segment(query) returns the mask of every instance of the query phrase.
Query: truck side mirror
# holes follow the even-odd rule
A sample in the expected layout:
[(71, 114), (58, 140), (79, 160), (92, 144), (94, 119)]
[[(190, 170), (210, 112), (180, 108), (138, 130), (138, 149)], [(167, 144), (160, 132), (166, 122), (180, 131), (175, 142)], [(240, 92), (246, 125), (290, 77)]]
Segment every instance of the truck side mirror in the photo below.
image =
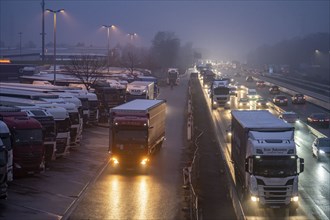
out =
[(302, 173), (304, 170), (304, 159), (303, 158), (299, 158), (300, 162), (300, 168), (299, 173)]
[(249, 173), (250, 173), (249, 168), (249, 158), (246, 158), (245, 161), (245, 171)]

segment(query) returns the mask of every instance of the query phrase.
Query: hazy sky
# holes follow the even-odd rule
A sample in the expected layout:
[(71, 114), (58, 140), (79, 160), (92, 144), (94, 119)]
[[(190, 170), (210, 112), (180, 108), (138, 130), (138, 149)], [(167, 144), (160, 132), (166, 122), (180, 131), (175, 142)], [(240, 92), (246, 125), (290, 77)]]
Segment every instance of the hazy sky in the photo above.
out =
[[(279, 1), (247, 1), (201, 1), (149, 0), (143, 1), (139, 0), (131, 1), (122, 0), (118, 1), (108, 0), (45, 0), (45, 7), (55, 10), (63, 8), (67, 12), (57, 15), (57, 43), (75, 44), (81, 42), (90, 45), (107, 47), (107, 30), (99, 28), (104, 24), (117, 26), (119, 30), (110, 32), (110, 41), (112, 46), (119, 42), (124, 43), (129, 40), (127, 33), (136, 32), (139, 37), (135, 40), (135, 44), (149, 46), (155, 34), (159, 31), (173, 31), (181, 39), (181, 43), (192, 42), (194, 48), (204, 48), (215, 58), (242, 59), (248, 51), (264, 44), (272, 44), (282, 40), (315, 32), (329, 32), (329, 11), (330, 5), (329, 0)], [(23, 32), (22, 37), (23, 44), (29, 41), (33, 41), (41, 48), (41, 0), (0, 0), (0, 40), (4, 42), (6, 46), (16, 46), (19, 41), (19, 32)], [(45, 21), (46, 43), (53, 40), (53, 13), (46, 13)]]

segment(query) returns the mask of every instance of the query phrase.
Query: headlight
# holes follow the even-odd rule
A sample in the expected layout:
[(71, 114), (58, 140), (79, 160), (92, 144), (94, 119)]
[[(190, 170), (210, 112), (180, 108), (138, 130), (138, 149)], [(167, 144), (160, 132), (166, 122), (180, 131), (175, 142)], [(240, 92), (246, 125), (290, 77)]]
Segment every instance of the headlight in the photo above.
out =
[(148, 161), (148, 158), (144, 158), (140, 163), (142, 165), (146, 165)]
[(296, 202), (298, 202), (299, 198), (298, 196), (295, 196), (291, 198), (291, 201)]
[(212, 103), (215, 105), (218, 103), (215, 101)]
[(114, 162), (112, 163), (116, 165), (119, 164), (119, 160), (118, 162), (117, 158), (111, 158), (111, 161)]
[(260, 201), (259, 200), (259, 198), (255, 196), (251, 196), (251, 200), (254, 202)]
[(319, 150), (319, 153), (324, 154), (326, 153), (322, 150)]

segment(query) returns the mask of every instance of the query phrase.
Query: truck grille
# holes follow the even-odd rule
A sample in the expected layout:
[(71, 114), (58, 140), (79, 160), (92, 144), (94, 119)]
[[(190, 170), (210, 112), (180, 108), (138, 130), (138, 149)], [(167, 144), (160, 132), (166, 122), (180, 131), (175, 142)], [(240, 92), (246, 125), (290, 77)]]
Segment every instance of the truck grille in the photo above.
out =
[(77, 128), (71, 128), (70, 131), (70, 141), (71, 143), (75, 143), (76, 142), (77, 132)]
[(95, 123), (96, 121), (97, 123), (97, 110), (90, 110), (89, 118), (89, 122)]
[(67, 140), (65, 139), (57, 139), (56, 142), (56, 153), (59, 154), (60, 154), (64, 153), (67, 145)]
[(258, 189), (261, 201), (262, 200), (264, 200), (265, 204), (269, 205), (272, 204), (276, 204), (280, 205), (283, 204), (288, 204), (290, 201), (292, 194), (292, 185), (280, 186), (272, 186), (258, 185)]
[(26, 166), (30, 166), (35, 165), (40, 163), (42, 157), (42, 153), (40, 152), (30, 152), (32, 153), (16, 154), (15, 157), (18, 158), (21, 163), (24, 167)]

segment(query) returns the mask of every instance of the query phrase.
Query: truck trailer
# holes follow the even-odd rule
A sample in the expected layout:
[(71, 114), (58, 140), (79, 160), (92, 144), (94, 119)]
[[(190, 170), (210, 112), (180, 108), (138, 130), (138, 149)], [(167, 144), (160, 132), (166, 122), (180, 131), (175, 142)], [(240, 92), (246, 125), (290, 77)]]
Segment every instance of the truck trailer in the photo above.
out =
[(294, 139), (294, 127), (280, 119), (266, 110), (233, 110), (232, 113), (231, 133), (232, 131), (231, 142), (231, 156), (235, 172), (235, 182), (238, 193), (243, 200), (249, 200), (256, 203), (262, 207), (278, 208), (283, 206), (289, 207), (291, 211), (295, 211), (298, 206), (298, 176), (304, 169), (304, 159), (297, 157), (296, 147)]
[(110, 119), (109, 152), (111, 156), (111, 162), (112, 166), (125, 168), (126, 167), (138, 169), (148, 167), (150, 157), (156, 150), (160, 148), (164, 140), (165, 136), (166, 101), (162, 100), (152, 100), (136, 99), (111, 109)]

